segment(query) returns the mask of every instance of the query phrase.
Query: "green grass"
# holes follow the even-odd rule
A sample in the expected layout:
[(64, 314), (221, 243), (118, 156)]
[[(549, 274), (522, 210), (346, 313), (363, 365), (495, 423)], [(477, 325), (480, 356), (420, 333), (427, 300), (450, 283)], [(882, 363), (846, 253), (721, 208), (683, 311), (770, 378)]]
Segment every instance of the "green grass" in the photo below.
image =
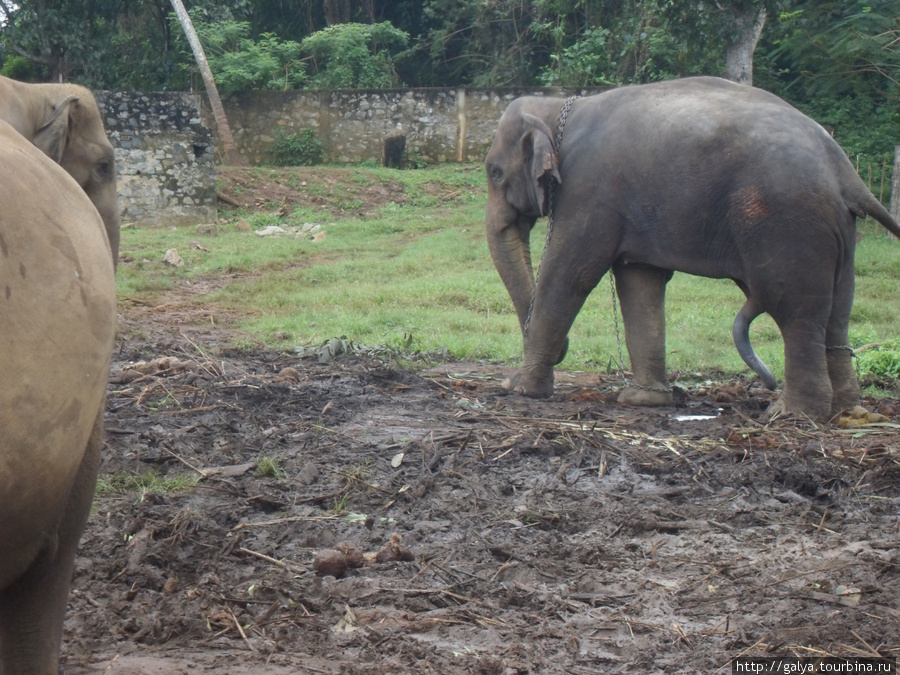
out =
[(96, 494), (98, 498), (128, 495), (136, 495), (141, 502), (147, 494), (156, 494), (163, 495), (190, 489), (197, 484), (200, 476), (189, 474), (180, 474), (173, 477), (162, 477), (155, 470), (149, 469), (140, 473), (124, 472), (100, 476), (97, 483)]
[[(186, 287), (186, 282), (220, 280), (192, 299), (240, 318), (234, 326), (250, 334), (252, 342), (283, 348), (318, 345), (331, 338), (345, 336), (354, 343), (371, 346), (400, 345), (411, 336), (414, 348), (429, 352), (445, 349), (455, 358), (514, 363), (521, 358), (521, 337), (512, 304), (492, 264), (484, 236), (484, 192), (482, 172), (452, 165), (419, 171), (395, 171), (372, 168), (350, 170), (350, 181), (365, 185), (375, 181), (401, 181), (407, 194), (406, 204), (385, 204), (374, 217), (327, 220), (303, 210), (287, 216), (288, 223), (321, 222), (327, 237), (319, 243), (291, 236), (261, 237), (235, 229), (236, 221), (246, 218), (254, 229), (283, 222), (270, 213), (232, 213), (221, 226), (222, 235), (200, 240), (209, 252), (188, 248), (197, 237), (192, 228), (124, 230), (122, 252), (134, 260), (119, 266), (119, 296), (155, 303), (166, 290)], [(745, 298), (732, 282), (676, 274), (667, 291), (667, 342), (669, 370), (689, 373), (717, 368), (729, 373), (747, 372), (731, 341), (730, 326)], [(857, 296), (851, 324), (854, 345), (887, 340), (900, 334), (900, 313), (896, 312), (897, 280), (900, 276), (900, 244), (867, 225), (857, 252)], [(586, 302), (570, 334), (570, 350), (562, 368), (602, 370), (619, 362), (609, 282), (605, 277)], [(754, 322), (750, 335), (756, 350), (780, 379), (783, 375), (782, 343), (775, 324), (765, 315)], [(177, 248), (187, 264), (179, 269), (161, 263), (167, 248)], [(540, 222), (532, 236), (536, 261), (543, 244), (545, 225)], [(329, 198), (336, 204), (351, 197), (336, 189)]]

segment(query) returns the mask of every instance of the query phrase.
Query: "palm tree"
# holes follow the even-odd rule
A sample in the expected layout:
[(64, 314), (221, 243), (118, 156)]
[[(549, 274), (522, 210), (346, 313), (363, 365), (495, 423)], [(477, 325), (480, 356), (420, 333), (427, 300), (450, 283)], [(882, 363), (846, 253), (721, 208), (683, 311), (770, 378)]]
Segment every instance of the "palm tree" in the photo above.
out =
[(223, 145), (226, 165), (247, 165), (248, 161), (237, 149), (215, 82), (204, 51), (192, 22), (181, 0), (170, 0), (190, 45), (202, 77)]

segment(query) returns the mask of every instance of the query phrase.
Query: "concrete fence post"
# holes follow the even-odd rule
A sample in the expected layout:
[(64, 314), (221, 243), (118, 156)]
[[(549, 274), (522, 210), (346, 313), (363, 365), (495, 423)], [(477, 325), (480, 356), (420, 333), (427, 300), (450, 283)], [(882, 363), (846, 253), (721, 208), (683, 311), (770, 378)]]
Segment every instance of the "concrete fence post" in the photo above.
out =
[(458, 149), (457, 162), (464, 162), (466, 157), (467, 145), (467, 122), (466, 99), (466, 90), (460, 87), (457, 91), (456, 101), (457, 103), (458, 127), (458, 138), (457, 145)]

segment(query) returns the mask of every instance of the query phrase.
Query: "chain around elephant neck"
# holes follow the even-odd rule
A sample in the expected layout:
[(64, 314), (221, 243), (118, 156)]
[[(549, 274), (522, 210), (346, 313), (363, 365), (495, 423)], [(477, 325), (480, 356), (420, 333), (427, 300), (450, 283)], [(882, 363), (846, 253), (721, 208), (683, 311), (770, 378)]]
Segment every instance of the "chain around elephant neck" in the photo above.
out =
[[(527, 336), (534, 307), (537, 289), (537, 283), (540, 277), (543, 260), (548, 250), (552, 235), (554, 222), (555, 195), (558, 184), (557, 180), (551, 176), (548, 185), (548, 220), (545, 244), (535, 280), (535, 284), (523, 330), (523, 334)], [(553, 147), (558, 159), (564, 131), (570, 112), (578, 96), (574, 95), (565, 99), (556, 119), (556, 127), (553, 142)]]

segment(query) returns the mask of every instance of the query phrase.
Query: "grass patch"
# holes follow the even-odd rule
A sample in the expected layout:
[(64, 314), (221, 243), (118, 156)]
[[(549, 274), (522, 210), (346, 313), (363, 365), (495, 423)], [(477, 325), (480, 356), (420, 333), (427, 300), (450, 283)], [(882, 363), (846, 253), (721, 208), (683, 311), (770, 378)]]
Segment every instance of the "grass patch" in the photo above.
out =
[(281, 461), (279, 457), (261, 456), (257, 458), (256, 476), (260, 477), (279, 478), (287, 478), (287, 473), (281, 465)]
[[(398, 183), (403, 189), (404, 203), (385, 202), (362, 217), (343, 217), (322, 224), (327, 238), (318, 242), (292, 236), (262, 237), (236, 229), (237, 220), (246, 218), (254, 229), (281, 222), (270, 213), (232, 213), (218, 237), (202, 239), (207, 251), (189, 248), (197, 236), (192, 228), (123, 231), (123, 250), (133, 261), (119, 266), (119, 294), (151, 302), (167, 290), (201, 279), (221, 281), (194, 298), (209, 312), (217, 308), (241, 318), (237, 326), (252, 335), (248, 344), (264, 344), (280, 349), (316, 346), (341, 335), (358, 345), (383, 346), (407, 345), (426, 352), (448, 351), (454, 358), (516, 363), (521, 359), (522, 343), (514, 308), (492, 264), (484, 234), (485, 181), (479, 168), (444, 165), (434, 169), (403, 171), (378, 168), (322, 168), (322, 172), (340, 172), (347, 187), (321, 191), (333, 204), (359, 199), (358, 187)], [(716, 367), (728, 373), (748, 372), (731, 342), (731, 324), (745, 298), (732, 282), (676, 274), (667, 291), (667, 344), (669, 369), (687, 374)], [(854, 345), (888, 340), (900, 333), (900, 315), (895, 310), (896, 280), (900, 274), (900, 244), (867, 227), (857, 253), (857, 294), (851, 323)], [(579, 369), (617, 368), (619, 356), (609, 283), (605, 277), (588, 299), (570, 334), (570, 350), (562, 368)], [(780, 334), (769, 316), (756, 319), (750, 333), (756, 351), (779, 378), (783, 377), (783, 350)], [(177, 248), (185, 261), (184, 267), (167, 267), (161, 260), (167, 248)], [(539, 223), (532, 236), (535, 262), (543, 245), (545, 224)], [(300, 209), (287, 219), (302, 223), (309, 213)]]
[(188, 490), (195, 486), (199, 480), (199, 476), (190, 474), (182, 474), (171, 477), (161, 476), (153, 470), (149, 469), (140, 473), (128, 472), (122, 472), (100, 476), (97, 483), (95, 494), (97, 498), (137, 495), (139, 501), (143, 500), (147, 494), (158, 494), (163, 495)]

